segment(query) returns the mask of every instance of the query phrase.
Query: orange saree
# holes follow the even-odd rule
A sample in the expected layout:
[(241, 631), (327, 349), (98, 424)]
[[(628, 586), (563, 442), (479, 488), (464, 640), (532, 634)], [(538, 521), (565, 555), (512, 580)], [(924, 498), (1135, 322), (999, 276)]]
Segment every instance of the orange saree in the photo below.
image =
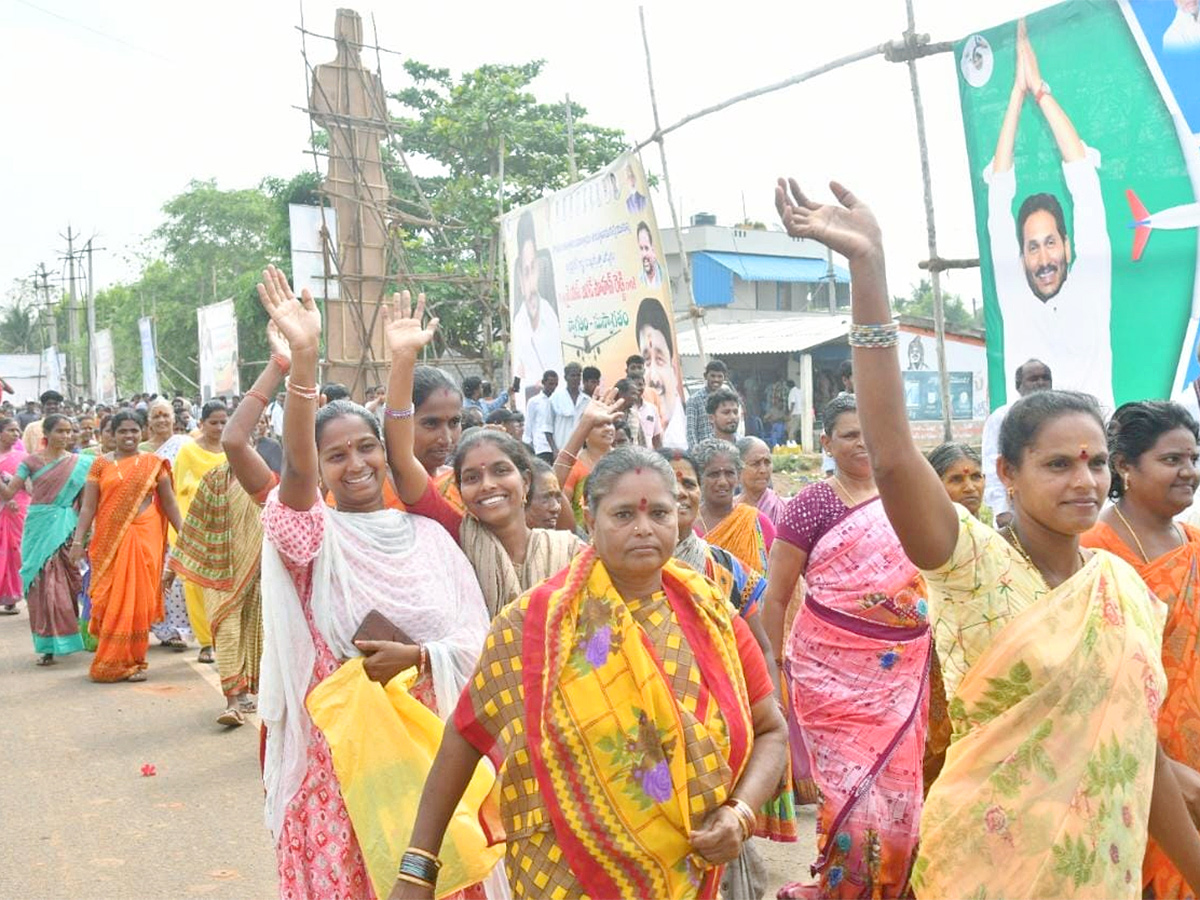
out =
[[(1200, 530), (1188, 525), (1180, 525), (1187, 539), (1185, 544), (1147, 563), (1106, 524), (1098, 523), (1080, 541), (1085, 546), (1104, 549), (1120, 557), (1134, 567), (1153, 593), (1169, 607), (1163, 637), (1162, 660), (1168, 681), (1167, 693), (1158, 716), (1158, 736), (1161, 744), (1168, 757), (1200, 770), (1200, 655), (1195, 651), (1200, 642), (1200, 599), (1196, 596), (1200, 583)], [(1152, 838), (1148, 840), (1142, 873), (1145, 895), (1159, 899), (1194, 897), (1182, 875)]]
[(147, 668), (146, 657), (150, 625), (163, 617), (163, 597), (160, 585), (166, 546), (167, 523), (154, 493), (160, 475), (171, 472), (169, 463), (152, 454), (145, 453), (119, 460), (97, 457), (88, 478), (99, 485), (99, 498), (90, 547), (92, 612), (89, 632), (99, 640), (89, 676), (96, 682), (118, 682)]

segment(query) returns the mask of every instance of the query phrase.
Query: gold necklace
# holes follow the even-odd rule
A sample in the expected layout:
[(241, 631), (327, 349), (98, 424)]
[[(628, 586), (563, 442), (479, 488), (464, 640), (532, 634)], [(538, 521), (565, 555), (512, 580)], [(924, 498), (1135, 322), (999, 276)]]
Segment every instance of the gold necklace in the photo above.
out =
[(855, 507), (877, 495), (877, 490), (872, 491), (870, 495), (860, 500), (856, 499), (850, 491), (841, 480), (836, 471), (833, 471), (831, 476), (843, 493), (846, 499), (850, 501), (848, 505), (851, 508)]
[[(1047, 592), (1052, 591), (1044, 575), (1040, 569), (1034, 562), (1028, 552), (1024, 547), (1013, 525), (1010, 524), (1004, 527), (1008, 534), (1010, 544), (1016, 549), (1021, 556), (1037, 574)], [(1081, 567), (1087, 564), (1082, 549), (1077, 549)]]
[(1117, 516), (1133, 538), (1139, 553), (1145, 563), (1149, 563), (1150, 561), (1142, 543), (1136, 532), (1121, 511), (1119, 505), (1114, 504), (1113, 509)]

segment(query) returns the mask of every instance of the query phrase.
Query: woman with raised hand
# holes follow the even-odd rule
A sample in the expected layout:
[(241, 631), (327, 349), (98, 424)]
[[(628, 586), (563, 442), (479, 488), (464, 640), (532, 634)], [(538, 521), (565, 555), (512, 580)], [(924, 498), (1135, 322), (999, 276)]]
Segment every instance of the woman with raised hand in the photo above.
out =
[[(14, 615), (18, 612), (16, 605), (24, 595), (21, 574), (21, 545), (27, 511), (31, 501), (27, 491), (21, 489), (11, 499), (4, 502), (0, 514), (0, 615)], [(21, 430), (15, 418), (5, 417), (0, 419), (0, 482), (7, 484), (14, 478), (20, 465), (28, 455), (21, 440)]]
[(777, 525), (784, 508), (785, 502), (772, 488), (773, 461), (770, 447), (758, 437), (747, 436), (736, 442), (742, 465), (740, 478), (741, 492), (737, 498), (739, 503), (756, 508), (766, 516), (773, 525)]
[(464, 505), (458, 490), (452, 464), (455, 450), (462, 433), (463, 397), (461, 390), (454, 380), (443, 370), (433, 366), (416, 365), (412, 378), (413, 432), (413, 452), (434, 483), (436, 491), (460, 514), (464, 512)]
[(562, 571), (505, 607), (493, 621), (483, 655), (446, 729), (423, 795), (411, 839), (392, 898), (434, 896), (438, 853), (452, 812), (482, 754), (502, 765), (501, 815), (507, 834), (507, 873), (515, 896), (715, 897), (722, 867), (736, 858), (755, 827), (755, 812), (776, 790), (783, 770), (785, 734), (763, 655), (742, 619), (732, 615), (727, 598), (707, 579), (671, 558), (677, 539), (676, 477), (665, 460), (645, 448), (616, 449), (598, 462), (588, 479), (586, 512), (593, 542)]
[[(392, 360), (384, 418), (388, 458), (398, 495), (410, 512), (439, 521), (463, 549), (479, 581), (490, 617), (533, 585), (563, 569), (580, 548), (581, 542), (572, 532), (529, 527), (525, 517), (534, 481), (529, 452), (505, 431), (488, 428), (475, 429), (460, 439), (452, 461), (455, 482), (466, 512), (456, 511), (414, 451), (413, 377), (417, 356), (436, 331), (436, 318), (423, 328), (424, 298), (419, 296), (416, 310), (410, 313), (411, 296), (406, 292), (397, 297), (393, 310), (385, 312), (386, 333)], [(612, 411), (597, 403), (588, 421), (611, 421)]]
[[(1124, 404), (1113, 413), (1106, 427), (1112, 480), (1108, 495), (1113, 502), (1102, 512), (1096, 525), (1081, 537), (1082, 545), (1109, 551), (1134, 566), (1152, 592), (1168, 606), (1161, 656), (1168, 682), (1157, 724), (1159, 740), (1193, 809), (1200, 805), (1200, 693), (1200, 578), (1200, 530), (1174, 520), (1193, 503), (1198, 480), (1198, 425), (1187, 410), (1175, 403), (1144, 401)], [(1182, 873), (1157, 842), (1149, 840), (1142, 868), (1143, 897), (1178, 898), (1192, 895)]]
[[(178, 450), (173, 466), (173, 475), (177, 502), (181, 516), (186, 517), (201, 480), (206, 473), (225, 462), (225, 454), (221, 446), (221, 434), (228, 420), (228, 411), (221, 399), (207, 401), (201, 409), (199, 433), (195, 439), (184, 443)], [(198, 661), (204, 663), (215, 663), (212, 634), (200, 586), (185, 581), (183, 591), (190, 626), (200, 646)]]
[(276, 475), (255, 448), (252, 440), (263, 411), (290, 367), (290, 350), (273, 322), (268, 325), (268, 342), (271, 350), (269, 363), (243, 398), (223, 429), (221, 443), (227, 462), (207, 472), (201, 480), (170, 558), (170, 571), (201, 588), (214, 641), (216, 661), (226, 708), (217, 716), (217, 723), (231, 727), (243, 725), (246, 715), (256, 711), (263, 633), (261, 602), (262, 510), (271, 489), (279, 482)]
[(77, 598), (83, 587), (79, 567), (71, 562), (70, 542), (78, 519), (78, 501), (93, 461), (92, 456), (72, 454), (66, 449), (73, 433), (70, 417), (53, 413), (42, 422), (43, 448), (27, 456), (18, 466), (12, 479), (0, 486), (0, 502), (10, 502), (23, 490), (31, 496), (21, 546), (21, 581), (26, 600), (35, 652), (39, 655), (38, 665), (52, 665), (56, 657), (82, 651), (85, 647), (79, 628)]
[(882, 503), (907, 555), (923, 572), (930, 590), (931, 620), (948, 693), (955, 740), (925, 802), (912, 884), (918, 897), (1140, 897), (1138, 871), (1149, 830), (1192, 887), (1200, 886), (1200, 840), (1169, 761), (1157, 743), (1156, 720), (1165, 685), (1161, 661), (1162, 608), (1131, 566), (1105, 550), (1081, 550), (1079, 536), (1094, 525), (1109, 486), (1108, 451), (1095, 400), (1085, 395), (1050, 390), (1029, 395), (1012, 407), (1001, 430), (999, 474), (1012, 498), (1013, 522), (999, 533), (950, 501), (937, 475), (913, 442), (905, 410), (896, 328), (888, 304), (881, 234), (871, 211), (842, 185), (831, 185), (839, 203), (822, 205), (808, 199), (793, 180), (776, 188), (776, 204), (788, 234), (820, 241), (849, 259), (853, 288), (851, 346), (865, 439)]
[(768, 556), (776, 531), (770, 519), (756, 507), (735, 503), (735, 490), (739, 482), (742, 462), (737, 446), (726, 441), (710, 438), (701, 441), (689, 451), (699, 470), (702, 499), (694, 527), (697, 534), (709, 543), (727, 549), (747, 568), (761, 575), (767, 574)]
[(90, 468), (71, 550), (71, 562), (78, 567), (87, 552), (91, 573), (89, 592), (91, 603), (89, 632), (98, 640), (89, 675), (94, 682), (145, 681), (146, 657), (151, 624), (162, 618), (162, 577), (168, 525), (177, 529), (182, 525), (171, 482), (170, 464), (151, 453), (142, 453), (138, 448), (142, 435), (141, 415), (125, 409), (113, 415), (110, 424), (117, 444), (114, 452), (98, 456)]
[[(312, 721), (304, 702), (309, 692), (349, 658), (364, 655), (366, 675), (384, 685), (405, 668), (420, 670), (411, 694), (442, 717), (448, 716), (477, 660), (487, 629), (486, 609), (469, 563), (440, 526), (426, 519), (385, 508), (382, 492), (388, 469), (377, 417), (365, 408), (341, 399), (318, 409), (318, 349), (321, 332), (320, 314), (307, 290), (297, 300), (280, 271), (270, 267), (258, 288), (260, 300), (292, 351), (283, 436), (286, 461), (279, 488), (268, 496), (263, 512), (264, 541), (262, 579), (264, 634), (259, 714), (268, 727), (264, 771), (267, 821), (276, 842), (281, 897), (366, 897), (371, 887), (353, 822), (341, 796), (328, 742)], [(383, 616), (406, 640), (355, 641), (356, 634), (373, 611)], [(334, 509), (319, 499), (319, 482), (334, 496)], [(239, 479), (246, 474), (235, 457)]]
[[(584, 533), (584, 519), (583, 510), (587, 479), (596, 462), (613, 449), (616, 437), (615, 417), (587, 418), (581, 416), (571, 434), (556, 456), (554, 464), (555, 475), (563, 486), (564, 495), (569, 499), (576, 526), (580, 533)], [(606, 399), (612, 408), (619, 408), (621, 402), (616, 402), (616, 393), (614, 389)]]
[[(902, 895), (917, 839), (929, 695), (927, 679), (931, 650), (923, 585), (916, 567), (908, 560), (877, 496), (854, 394), (842, 394), (830, 401), (823, 411), (822, 447), (836, 465), (829, 478), (809, 486), (785, 505), (772, 551), (763, 622), (786, 677), (792, 736), (793, 765), (807, 794), (809, 777), (819, 796), (817, 873), (823, 896), (856, 896), (865, 884), (875, 885), (885, 897)], [(805, 599), (793, 623), (784, 623), (785, 614), (800, 578), (805, 582)]]

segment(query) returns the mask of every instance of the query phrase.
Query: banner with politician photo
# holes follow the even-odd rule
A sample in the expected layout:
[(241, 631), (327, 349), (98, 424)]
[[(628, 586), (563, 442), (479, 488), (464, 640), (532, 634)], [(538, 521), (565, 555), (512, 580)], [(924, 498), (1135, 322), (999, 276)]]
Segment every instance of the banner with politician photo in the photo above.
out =
[(687, 445), (682, 380), (665, 258), (641, 162), (635, 154), (624, 154), (602, 171), (534, 203), (507, 213), (502, 220), (510, 290), (510, 347), (513, 375), (521, 379), (521, 403), (536, 393), (547, 370), (561, 374), (566, 363), (598, 367), (605, 388), (624, 376), (626, 360), (637, 353), (645, 361), (646, 399), (659, 408), (666, 446)]
[(230, 399), (240, 392), (238, 364), (238, 347), (237, 324), (234, 302), (232, 298), (197, 309), (199, 348), (199, 385), (204, 402), (216, 398)]
[(992, 408), (1015, 399), (1015, 371), (1034, 357), (1050, 365), (1055, 388), (1085, 390), (1109, 408), (1129, 400), (1174, 397), (1200, 373), (1200, 366), (1188, 364), (1195, 341), (1200, 174), (1194, 117), (1200, 93), (1200, 46), (1170, 36), (1196, 20), (1194, 0), (1069, 0), (1020, 20), (972, 35), (954, 45), (980, 248)]

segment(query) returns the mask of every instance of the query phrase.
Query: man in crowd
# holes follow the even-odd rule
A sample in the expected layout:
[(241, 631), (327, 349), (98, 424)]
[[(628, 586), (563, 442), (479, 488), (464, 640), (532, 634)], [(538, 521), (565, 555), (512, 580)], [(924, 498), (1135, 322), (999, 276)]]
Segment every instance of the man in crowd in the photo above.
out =
[(565, 385), (559, 388), (551, 398), (553, 416), (554, 453), (566, 444), (584, 410), (591, 399), (581, 388), (582, 376), (582, 367), (576, 362), (570, 362), (564, 368)]
[(528, 401), (526, 409), (526, 424), (529, 435), (529, 442), (533, 448), (535, 455), (552, 465), (557, 454), (557, 447), (554, 441), (553, 428), (553, 409), (551, 405), (551, 398), (558, 386), (558, 373), (553, 370), (545, 370), (541, 381), (542, 391)]
[(644, 377), (645, 371), (645, 361), (641, 354), (633, 354), (627, 358), (625, 364), (626, 378)]
[(583, 367), (582, 374), (582, 391), (589, 397), (594, 397), (602, 377), (599, 368), (592, 366)]
[(718, 359), (711, 359), (707, 364), (704, 371), (705, 383), (705, 391), (694, 393), (685, 404), (687, 427), (687, 445), (692, 448), (701, 441), (713, 436), (712, 423), (707, 410), (707, 400), (709, 396), (724, 386), (728, 370), (724, 362)]
[(802, 416), (804, 412), (803, 394), (793, 380), (789, 379), (786, 383), (788, 388), (787, 401), (787, 439), (798, 441), (801, 432)]
[(32, 423), (39, 420), (42, 417), (37, 405), (37, 401), (31, 397), (26, 399), (25, 405), (23, 410), (17, 414), (17, 421), (22, 431)]
[(42, 420), (46, 417), (59, 412), (63, 399), (60, 393), (52, 389), (42, 393), (39, 398), (41, 405), (41, 417), (28, 424), (24, 430), (22, 439), (27, 453), (35, 453), (41, 450), (43, 437)]
[[(999, 440), (1002, 424), (1015, 400), (995, 409), (985, 421), (982, 438), (983, 469), (985, 478), (984, 502), (993, 510), (996, 527), (1007, 526), (1013, 517), (1005, 488), (997, 473), (997, 463), (1000, 455)], [(1015, 374), (1015, 386), (1020, 398), (1034, 392), (1053, 389), (1053, 381), (1050, 368), (1038, 359), (1029, 359), (1018, 367)]]
[(732, 443), (736, 442), (740, 416), (740, 402), (737, 394), (727, 386), (722, 386), (706, 396), (706, 411), (711, 424), (712, 437)]
[(471, 375), (463, 378), (462, 382), (463, 402), (464, 409), (470, 408), (478, 410), (485, 419), (494, 411), (506, 405), (509, 399), (509, 391), (503, 391), (499, 397), (491, 400), (483, 400), (483, 381), (479, 376)]

